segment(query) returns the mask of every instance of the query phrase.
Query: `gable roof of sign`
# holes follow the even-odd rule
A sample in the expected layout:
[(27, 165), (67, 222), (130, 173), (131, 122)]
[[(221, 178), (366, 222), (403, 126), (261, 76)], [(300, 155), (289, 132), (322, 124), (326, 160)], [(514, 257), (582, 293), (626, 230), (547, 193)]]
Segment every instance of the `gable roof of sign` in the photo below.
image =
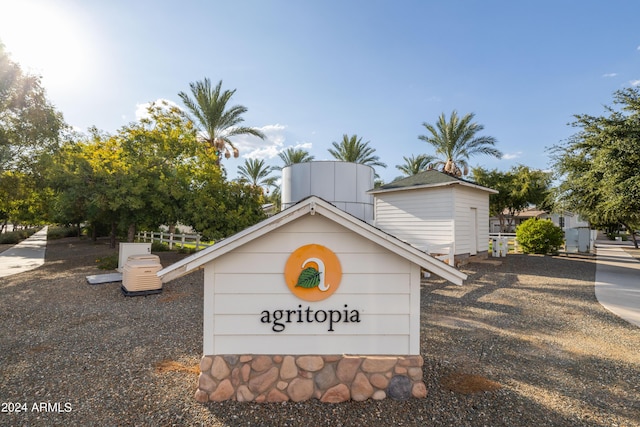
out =
[(387, 192), (409, 190), (430, 188), (454, 185), (459, 185), (494, 194), (499, 192), (496, 190), (481, 186), (475, 183), (435, 170), (429, 170), (401, 179), (392, 182), (383, 186), (367, 191), (371, 194), (375, 194)]
[(372, 241), (406, 259), (455, 284), (461, 285), (467, 276), (456, 269), (407, 243), (345, 212), (326, 201), (316, 196), (310, 196), (291, 207), (211, 246), (161, 270), (157, 274), (164, 283), (201, 268), (206, 264), (227, 253), (286, 224), (306, 215), (320, 215), (341, 225), (353, 232)]

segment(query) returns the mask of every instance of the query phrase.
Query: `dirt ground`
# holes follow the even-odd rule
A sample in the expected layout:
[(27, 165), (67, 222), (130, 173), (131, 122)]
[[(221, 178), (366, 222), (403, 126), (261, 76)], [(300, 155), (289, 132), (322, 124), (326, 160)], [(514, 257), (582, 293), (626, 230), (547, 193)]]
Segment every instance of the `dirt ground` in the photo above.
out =
[[(48, 242), (45, 265), (32, 271), (0, 279), (0, 352), (0, 402), (68, 402), (73, 409), (67, 413), (0, 413), (0, 425), (101, 425), (316, 426), (640, 426), (640, 330), (601, 307), (594, 295), (595, 262), (593, 257), (516, 255), (467, 264), (462, 270), (470, 276), (463, 286), (455, 286), (435, 277), (421, 284), (421, 353), (425, 361), (423, 372), (428, 394), (425, 399), (369, 401), (327, 405), (315, 400), (297, 403), (263, 404), (233, 402), (198, 404), (194, 398), (202, 341), (203, 272), (196, 272), (165, 284), (162, 294), (135, 298), (122, 297), (117, 284), (88, 286), (86, 275), (106, 273), (97, 268), (97, 260), (117, 253), (107, 243), (67, 238)], [(164, 267), (184, 257), (174, 252), (159, 252)]]

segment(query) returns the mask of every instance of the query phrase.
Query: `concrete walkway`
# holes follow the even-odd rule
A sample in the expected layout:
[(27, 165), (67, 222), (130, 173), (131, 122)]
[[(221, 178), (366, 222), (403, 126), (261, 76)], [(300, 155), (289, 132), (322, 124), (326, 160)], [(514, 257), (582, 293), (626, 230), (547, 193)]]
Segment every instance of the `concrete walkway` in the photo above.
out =
[(27, 239), (0, 253), (0, 278), (16, 274), (34, 269), (44, 264), (47, 239), (47, 227), (45, 227)]
[(595, 284), (595, 294), (601, 305), (623, 319), (640, 327), (640, 262), (624, 251), (621, 246), (631, 245), (627, 242), (596, 241), (596, 258), (597, 262)]

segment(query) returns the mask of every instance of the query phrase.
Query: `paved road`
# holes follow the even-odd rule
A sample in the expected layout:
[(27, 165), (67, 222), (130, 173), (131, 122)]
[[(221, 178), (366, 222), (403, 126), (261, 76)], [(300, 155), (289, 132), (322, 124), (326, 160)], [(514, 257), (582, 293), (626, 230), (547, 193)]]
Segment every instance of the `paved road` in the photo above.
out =
[(640, 327), (640, 261), (634, 258), (623, 250), (624, 243), (602, 242), (596, 242), (596, 256), (597, 262), (595, 284), (595, 294), (601, 305), (623, 319)]
[(44, 264), (47, 239), (47, 227), (45, 227), (27, 239), (0, 253), (0, 278), (27, 271), (37, 268)]

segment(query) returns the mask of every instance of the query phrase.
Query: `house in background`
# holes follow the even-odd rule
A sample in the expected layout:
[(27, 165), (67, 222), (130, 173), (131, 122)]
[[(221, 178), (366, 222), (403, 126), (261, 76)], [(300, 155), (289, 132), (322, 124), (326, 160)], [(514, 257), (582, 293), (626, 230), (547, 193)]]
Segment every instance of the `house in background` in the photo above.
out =
[(563, 230), (577, 228), (590, 227), (589, 222), (584, 220), (578, 215), (570, 212), (564, 211), (560, 213), (551, 213), (538, 209), (534, 206), (525, 209), (512, 216), (505, 211), (505, 230), (501, 230), (499, 218), (495, 217), (490, 217), (490, 233), (496, 233), (503, 232), (510, 233), (514, 233), (517, 227), (523, 222), (531, 218), (546, 219), (552, 220), (553, 224), (563, 229)]
[(489, 245), (489, 195), (498, 193), (497, 191), (435, 170), (429, 170), (382, 186), (368, 191), (374, 198), (374, 226), (379, 228), (410, 244), (431, 254), (448, 254), (453, 255), (456, 265), (462, 264), (471, 256), (487, 256)]

